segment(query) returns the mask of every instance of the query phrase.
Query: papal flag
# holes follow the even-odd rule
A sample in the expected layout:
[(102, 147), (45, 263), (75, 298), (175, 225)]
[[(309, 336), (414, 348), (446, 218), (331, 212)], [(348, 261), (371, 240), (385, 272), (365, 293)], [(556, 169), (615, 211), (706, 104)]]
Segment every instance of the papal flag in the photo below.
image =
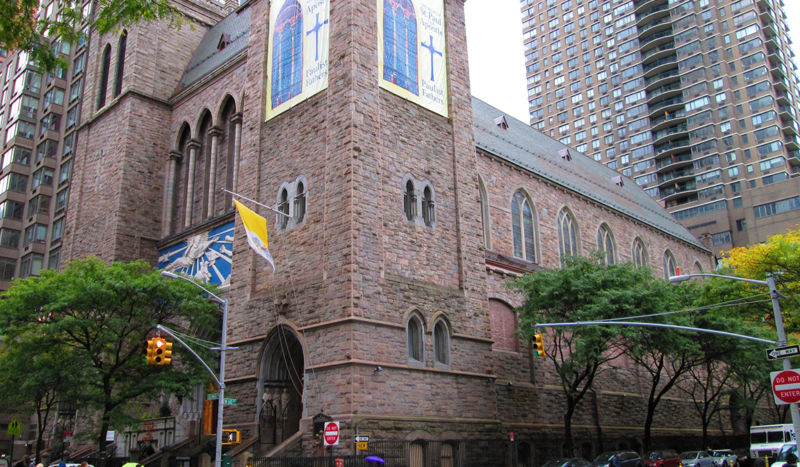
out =
[(267, 223), (266, 219), (260, 216), (234, 199), (234, 202), (240, 215), (245, 228), (248, 242), (251, 247), (261, 256), (269, 262), (275, 273), (275, 267), (273, 258), (268, 249), (268, 240)]

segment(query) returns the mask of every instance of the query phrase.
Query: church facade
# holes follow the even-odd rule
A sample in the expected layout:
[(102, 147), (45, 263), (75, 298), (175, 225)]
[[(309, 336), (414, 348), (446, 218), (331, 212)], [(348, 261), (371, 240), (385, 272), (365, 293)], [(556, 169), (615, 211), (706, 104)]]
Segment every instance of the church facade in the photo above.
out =
[[(711, 252), (634, 183), (470, 95), (463, 0), (254, 0), (229, 8), (201, 1), (175, 0), (186, 19), (179, 31), (156, 21), (126, 29), (126, 50), (118, 54), (119, 36), (92, 36), (81, 118), (63, 254), (67, 260), (94, 254), (108, 261), (144, 259), (163, 268), (224, 286), (229, 300), (228, 344), (239, 348), (227, 354), (226, 395), (239, 403), (225, 408), (224, 427), (241, 430), (244, 443), (230, 451), (239, 457), (277, 452), (313, 453), (314, 420), (340, 421), (343, 439), (334, 452), (354, 454), (353, 434), (409, 442), (412, 450), (438, 441), (459, 450), (458, 440), (516, 440), (515, 457), (529, 462), (536, 454), (537, 439), (556, 439), (563, 430), (559, 389), (548, 365), (531, 359), (530, 345), (517, 339), (514, 308), (522, 302), (504, 286), (520, 274), (559, 266), (562, 255), (602, 250), (609, 262), (635, 261), (661, 275), (713, 269)], [(632, 364), (621, 361), (615, 370), (621, 377), (602, 380), (574, 421), (586, 457), (604, 448), (636, 446), (643, 420), (641, 383)], [(267, 219), (275, 272), (248, 244), (230, 192), (276, 208), (277, 213), (239, 199)], [(691, 408), (676, 395), (659, 408), (657, 436), (695, 436), (700, 430)], [(180, 416), (195, 423), (195, 435), (213, 427), (214, 404), (200, 388), (196, 403), (185, 403)], [(102, 76), (123, 65), (122, 91), (113, 98)]]

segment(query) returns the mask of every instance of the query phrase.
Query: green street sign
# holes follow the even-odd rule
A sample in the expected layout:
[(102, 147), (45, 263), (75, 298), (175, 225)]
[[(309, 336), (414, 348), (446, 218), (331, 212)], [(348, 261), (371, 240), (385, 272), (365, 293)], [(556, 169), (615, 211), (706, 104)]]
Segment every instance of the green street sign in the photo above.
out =
[(207, 400), (219, 400), (219, 395), (218, 393), (214, 393), (212, 394), (207, 394), (206, 399)]
[(8, 427), (7, 434), (13, 436), (17, 436), (21, 434), (21, 426), (20, 422), (16, 419), (15, 419), (9, 423)]
[(237, 399), (223, 398), (223, 404), (226, 405), (237, 405)]

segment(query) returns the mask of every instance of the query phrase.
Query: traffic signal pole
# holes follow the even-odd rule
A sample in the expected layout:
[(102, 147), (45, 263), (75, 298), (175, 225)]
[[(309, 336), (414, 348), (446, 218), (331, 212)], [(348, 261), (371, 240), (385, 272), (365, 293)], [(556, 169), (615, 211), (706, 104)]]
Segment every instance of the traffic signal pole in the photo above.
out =
[(238, 347), (227, 347), (227, 327), (228, 305), (227, 299), (222, 299), (195, 282), (183, 276), (165, 271), (161, 272), (162, 277), (172, 279), (176, 278), (184, 280), (194, 285), (205, 292), (212, 301), (222, 305), (222, 330), (220, 346), (210, 350), (220, 350), (220, 365), (219, 378), (197, 354), (184, 342), (177, 336), (162, 326), (158, 324), (157, 329), (164, 331), (181, 343), (193, 356), (195, 356), (212, 376), (219, 387), (218, 396), (219, 394), (216, 434), (215, 467), (221, 467), (222, 444), (223, 430), (224, 388), (226, 351), (231, 350), (236, 350)]

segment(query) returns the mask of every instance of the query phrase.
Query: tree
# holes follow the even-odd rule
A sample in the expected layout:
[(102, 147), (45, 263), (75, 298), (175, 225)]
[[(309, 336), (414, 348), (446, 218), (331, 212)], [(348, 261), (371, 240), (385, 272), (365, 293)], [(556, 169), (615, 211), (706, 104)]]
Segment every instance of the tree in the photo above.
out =
[(50, 343), (38, 336), (18, 336), (12, 340), (4, 339), (0, 351), (0, 393), (4, 394), (2, 403), (6, 409), (27, 413), (31, 410), (37, 415), (37, 435), (35, 455), (35, 463), (40, 463), (40, 454), (44, 448), (43, 442), (44, 434), (52, 413), (56, 408), (57, 404), (68, 401), (80, 392), (82, 381), (81, 362), (73, 357), (75, 353), (52, 347)]
[(82, 34), (82, 24), (89, 25), (97, 34), (105, 34), (141, 21), (160, 19), (168, 20), (174, 27), (180, 27), (182, 20), (178, 10), (170, 0), (98, 0), (95, 4), (95, 12), (84, 16), (83, 2), (68, 2), (61, 9), (56, 19), (42, 19), (38, 18), (39, 0), (10, 0), (0, 2), (0, 47), (10, 51), (18, 50), (27, 52), (46, 71), (51, 71), (58, 66), (66, 68), (67, 64), (57, 57), (56, 53), (51, 51), (49, 42), (46, 37), (61, 37), (62, 42), (77, 43)]
[[(643, 369), (650, 380), (645, 417), (643, 442), (645, 451), (652, 448), (652, 431), (656, 410), (665, 395), (673, 389), (687, 374), (695, 366), (703, 362), (704, 356), (700, 350), (697, 334), (679, 330), (649, 327), (630, 327), (621, 330), (626, 354)], [(648, 295), (653, 298), (651, 302), (642, 304), (642, 309), (647, 310), (647, 314), (658, 314), (682, 310), (689, 306), (698, 289), (692, 284), (684, 284), (679, 287), (673, 286), (668, 282), (651, 276), (651, 280), (647, 283)], [(673, 314), (668, 316), (656, 316), (647, 321), (687, 326), (692, 326), (691, 317), (687, 314)]]
[[(601, 256), (595, 255), (591, 258), (577, 257), (564, 257), (562, 269), (541, 271), (521, 277), (512, 284), (513, 289), (525, 296), (524, 304), (518, 310), (520, 317), (520, 334), (527, 340), (531, 340), (537, 331), (534, 325), (542, 323), (589, 321), (645, 314), (654, 309), (666, 309), (667, 305), (662, 305), (661, 289), (652, 287), (654, 280), (649, 269), (635, 267), (630, 263), (608, 266), (603, 264)], [(559, 377), (566, 401), (564, 416), (565, 437), (567, 449), (571, 452), (573, 446), (572, 429), (572, 417), (577, 407), (591, 388), (594, 381), (606, 364), (620, 355), (617, 329), (599, 326), (557, 328), (547, 336), (546, 356), (554, 366)]]
[(144, 364), (144, 344), (159, 324), (186, 332), (210, 329), (219, 311), (216, 305), (203, 297), (194, 286), (184, 281), (170, 281), (163, 279), (153, 267), (141, 261), (108, 265), (97, 258), (71, 262), (62, 272), (42, 271), (42, 275), (15, 281), (5, 294), (0, 319), (3, 339), (28, 344), (34, 342), (33, 336), (48, 342), (55, 352), (67, 352), (80, 363), (76, 368), (85, 388), (77, 400), (98, 411), (100, 415), (99, 447), (101, 452), (105, 451), (107, 430), (112, 426), (121, 427), (133, 423), (135, 419), (127, 410), (131, 401), (138, 398), (155, 399), (162, 394), (172, 394), (180, 397), (187, 396), (193, 386), (207, 380), (198, 363), (188, 355), (179, 364), (155, 366)]
[[(733, 269), (736, 275), (741, 277), (760, 280), (765, 280), (768, 275), (774, 275), (777, 286), (784, 296), (781, 301), (787, 333), (800, 332), (800, 228), (768, 238), (766, 242), (733, 249), (725, 253), (723, 260), (723, 265)], [(748, 295), (765, 292), (764, 287), (757, 285), (743, 285), (737, 282), (737, 287), (741, 290), (745, 290)], [(770, 310), (771, 306), (765, 305)]]

